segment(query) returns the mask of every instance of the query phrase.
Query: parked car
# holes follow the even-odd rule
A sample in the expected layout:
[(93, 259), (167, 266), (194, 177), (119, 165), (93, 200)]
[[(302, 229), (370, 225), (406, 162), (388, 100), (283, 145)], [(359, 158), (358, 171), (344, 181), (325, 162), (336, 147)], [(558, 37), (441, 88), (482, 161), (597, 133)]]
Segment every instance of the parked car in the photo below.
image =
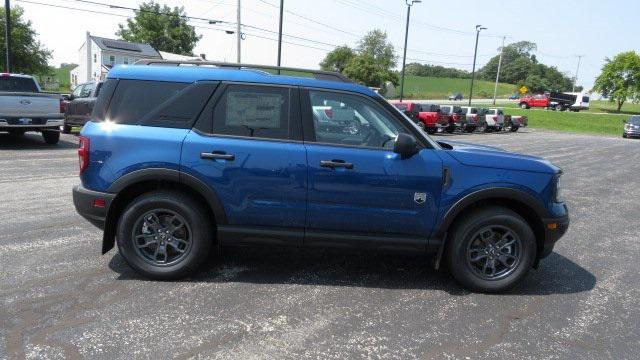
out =
[(60, 135), (59, 129), (63, 124), (64, 103), (60, 94), (42, 92), (38, 83), (34, 77), (28, 75), (7, 73), (0, 73), (0, 131), (4, 131), (16, 136), (21, 136), (28, 131), (35, 131), (41, 133), (45, 142), (49, 144), (54, 144), (58, 143)]
[(448, 100), (451, 101), (456, 101), (463, 100), (463, 96), (462, 93), (458, 93), (460, 92), (449, 95)]
[[(498, 292), (513, 286), (554, 249), (554, 244), (568, 229), (569, 217), (559, 189), (561, 170), (543, 158), (519, 155), (491, 147), (446, 141), (434, 141), (401, 112), (367, 87), (352, 83), (341, 74), (309, 70), (316, 79), (273, 75), (253, 70), (247, 65), (202, 62), (203, 66), (166, 66), (180, 63), (166, 61), (164, 65), (115, 66), (109, 72), (95, 104), (93, 115), (82, 129), (78, 152), (81, 184), (73, 188), (73, 201), (78, 213), (103, 230), (102, 253), (106, 253), (117, 244), (121, 256), (134, 270), (153, 279), (174, 279), (192, 275), (214, 250), (224, 246), (268, 245), (275, 246), (396, 249), (434, 255), (436, 268), (445, 263), (456, 280), (473, 291)], [(367, 129), (356, 135), (315, 126), (313, 107), (342, 104), (367, 123)]]
[(412, 102), (394, 102), (396, 101), (390, 103), (404, 113), (408, 117), (413, 120), (416, 125), (422, 130), (430, 134), (434, 134), (438, 131), (439, 127), (438, 123), (439, 115), (437, 111), (431, 111), (430, 107), (423, 104)]
[(503, 110), (495, 108), (485, 109), (484, 113), (487, 126), (488, 131), (502, 131), (504, 127), (504, 115)]
[[(511, 119), (515, 122), (516, 121), (520, 124), (519, 127), (527, 127), (528, 125), (528, 117), (525, 115), (511, 115)], [(505, 123), (506, 125), (506, 121), (505, 119)]]
[(474, 124), (474, 130), (478, 130), (484, 132), (486, 128), (486, 124), (483, 117), (480, 116), (480, 109), (476, 108), (477, 107), (462, 106), (461, 109), (466, 118), (468, 122)]
[(634, 137), (640, 137), (640, 115), (632, 115), (634, 116), (630, 116), (628, 120), (624, 120), (623, 122), (625, 123), (623, 133), (623, 138)]
[[(421, 104), (422, 111), (427, 113), (431, 117), (436, 119), (436, 131), (445, 131), (452, 126), (451, 124), (452, 120), (450, 115), (444, 113), (441, 109), (440, 105), (436, 104), (426, 103)], [(432, 132), (427, 132), (433, 135), (433, 129)], [(455, 129), (455, 125), (454, 125), (452, 129)]]
[(521, 96), (517, 93), (515, 93), (511, 95), (507, 98), (510, 100), (518, 100), (520, 97)]
[(441, 105), (440, 108), (442, 113), (449, 116), (450, 118), (449, 126), (445, 129), (448, 133), (452, 133), (457, 130), (460, 130), (466, 132), (473, 132), (475, 129), (475, 123), (467, 121), (466, 116), (463, 112), (462, 107), (455, 105)]
[(520, 121), (522, 117), (514, 117), (511, 115), (505, 114), (504, 117), (504, 128), (505, 130), (509, 130), (511, 132), (517, 132), (521, 125)]
[(93, 110), (94, 105), (103, 82), (88, 82), (77, 86), (69, 97), (65, 107), (65, 117), (63, 129), (63, 133), (70, 133), (73, 126), (82, 127), (89, 118)]

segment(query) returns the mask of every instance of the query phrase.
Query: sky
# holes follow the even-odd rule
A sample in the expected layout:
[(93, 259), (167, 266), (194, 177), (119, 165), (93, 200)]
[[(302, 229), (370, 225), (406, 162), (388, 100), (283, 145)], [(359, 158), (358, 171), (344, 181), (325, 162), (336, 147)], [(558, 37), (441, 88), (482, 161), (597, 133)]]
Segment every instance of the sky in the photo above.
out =
[[(525, 40), (537, 43), (536, 56), (540, 62), (553, 66), (573, 77), (577, 71), (578, 55), (582, 55), (578, 76), (578, 84), (590, 89), (606, 58), (631, 49), (640, 52), (640, 0), (634, 0), (539, 0), (521, 1), (475, 0), (424, 0), (412, 7), (406, 62), (420, 62), (472, 70), (476, 24), (489, 28), (480, 33), (476, 68), (480, 68), (499, 51), (504, 35), (507, 43)], [(338, 45), (355, 46), (365, 32), (378, 28), (386, 32), (398, 55), (398, 65), (402, 62), (407, 7), (404, 0), (284, 0), (283, 34), (282, 66), (316, 68), (326, 53)], [(119, 24), (134, 15), (132, 11), (99, 5), (103, 4), (137, 8), (141, 0), (90, 0), (93, 4), (77, 0), (12, 0), (12, 4), (25, 8), (25, 17), (31, 21), (41, 43), (54, 52), (50, 64), (56, 66), (62, 63), (78, 63), (78, 50), (84, 42), (86, 30), (93, 35), (114, 38)], [(237, 0), (156, 0), (161, 4), (184, 7), (187, 15), (224, 22), (211, 25), (206, 21), (189, 21), (202, 37), (193, 53), (204, 54), (211, 60), (236, 62), (236, 34), (227, 34), (224, 30), (235, 30)], [(241, 21), (245, 37), (241, 46), (242, 63), (275, 64), (277, 57), (277, 37), (280, 0), (241, 0)]]

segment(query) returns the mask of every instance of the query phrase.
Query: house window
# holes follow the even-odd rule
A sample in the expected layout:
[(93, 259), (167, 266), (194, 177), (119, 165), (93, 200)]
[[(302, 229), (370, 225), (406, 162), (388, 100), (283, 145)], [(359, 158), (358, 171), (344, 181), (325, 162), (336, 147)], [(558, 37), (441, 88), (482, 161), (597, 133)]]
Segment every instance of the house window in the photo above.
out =
[(116, 61), (115, 57), (114, 55), (110, 55), (109, 58), (109, 63), (112, 65), (114, 65)]
[(97, 54), (94, 54), (93, 57), (93, 62), (96, 63), (97, 61)]

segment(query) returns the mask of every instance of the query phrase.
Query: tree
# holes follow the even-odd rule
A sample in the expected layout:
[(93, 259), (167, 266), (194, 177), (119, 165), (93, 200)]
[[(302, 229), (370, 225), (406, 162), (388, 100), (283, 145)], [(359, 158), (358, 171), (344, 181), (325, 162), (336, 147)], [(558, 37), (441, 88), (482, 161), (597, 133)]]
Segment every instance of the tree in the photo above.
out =
[(321, 70), (343, 72), (349, 63), (356, 55), (353, 49), (345, 45), (345, 46), (336, 47), (333, 51), (329, 52), (320, 64)]
[(161, 6), (152, 0), (142, 4), (133, 19), (127, 19), (127, 25), (120, 24), (116, 35), (127, 41), (135, 42), (148, 43), (157, 50), (175, 53), (185, 55), (193, 55), (192, 52), (197, 42), (201, 39), (201, 35), (197, 35), (193, 26), (188, 25), (186, 15), (183, 7), (175, 7), (172, 9), (166, 5)]
[(392, 70), (396, 65), (396, 58), (393, 45), (387, 41), (387, 34), (379, 30), (373, 30), (366, 34), (359, 42), (355, 50), (345, 46), (338, 47), (326, 55), (320, 64), (321, 68), (325, 70), (340, 71), (350, 78), (367, 86), (378, 87), (384, 87), (385, 82), (389, 81), (395, 85), (398, 85), (398, 73)]
[[(37, 39), (37, 34), (33, 28), (30, 21), (23, 19), (24, 10), (20, 6), (16, 6), (11, 9), (11, 30), (12, 42), (11, 47), (12, 53), (11, 72), (41, 75), (50, 74), (51, 70), (47, 63), (51, 56), (51, 52), (42, 45)], [(3, 7), (0, 11), (0, 70), (4, 71), (6, 68), (5, 24), (5, 11)]]
[(601, 74), (596, 79), (594, 89), (609, 97), (611, 102), (617, 102), (617, 111), (620, 112), (622, 106), (628, 98), (634, 99), (640, 97), (640, 56), (634, 51), (619, 53), (612, 59), (606, 58)]

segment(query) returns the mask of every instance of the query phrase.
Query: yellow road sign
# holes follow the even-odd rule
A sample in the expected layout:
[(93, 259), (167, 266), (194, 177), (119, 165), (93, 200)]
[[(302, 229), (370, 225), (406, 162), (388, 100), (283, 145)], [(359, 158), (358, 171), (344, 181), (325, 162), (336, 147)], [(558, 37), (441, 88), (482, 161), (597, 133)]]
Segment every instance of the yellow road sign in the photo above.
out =
[(521, 94), (523, 94), (528, 93), (529, 89), (525, 86), (522, 86), (519, 90)]

